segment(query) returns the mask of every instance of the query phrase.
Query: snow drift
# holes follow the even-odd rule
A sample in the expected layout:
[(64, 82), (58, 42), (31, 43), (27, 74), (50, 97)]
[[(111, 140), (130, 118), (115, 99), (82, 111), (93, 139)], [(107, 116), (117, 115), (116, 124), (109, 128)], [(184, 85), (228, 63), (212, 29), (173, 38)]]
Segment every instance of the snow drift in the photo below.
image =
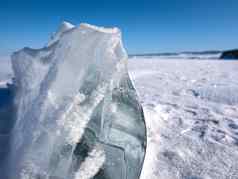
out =
[(9, 179), (84, 179), (95, 178), (106, 179), (130, 179), (139, 178), (145, 154), (146, 138), (146, 130), (142, 108), (138, 101), (137, 95), (127, 72), (127, 55), (122, 45), (120, 29), (114, 28), (101, 28), (86, 24), (81, 24), (78, 28), (65, 21), (51, 39), (47, 46), (41, 49), (35, 49), (25, 48), (12, 55), (12, 63), (15, 76), (16, 93), (15, 104), (17, 108), (17, 120), (12, 133)]

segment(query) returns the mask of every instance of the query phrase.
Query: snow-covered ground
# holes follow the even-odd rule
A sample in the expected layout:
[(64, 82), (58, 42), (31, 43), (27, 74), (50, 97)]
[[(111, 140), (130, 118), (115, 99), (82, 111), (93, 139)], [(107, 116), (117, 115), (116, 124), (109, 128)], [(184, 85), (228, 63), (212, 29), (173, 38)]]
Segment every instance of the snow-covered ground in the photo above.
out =
[(148, 142), (144, 167), (141, 179), (234, 179), (238, 179), (238, 61), (204, 60), (165, 60), (153, 58), (140, 58), (129, 59), (129, 69), (130, 73), (140, 97), (144, 109), (147, 128)]
[[(129, 59), (129, 70), (131, 77), (138, 92), (144, 109), (147, 127), (148, 142), (144, 167), (142, 173), (141, 179), (238, 179), (238, 61), (204, 60), (173, 60), (150, 58), (135, 58)], [(8, 62), (0, 61), (0, 83), (5, 84), (11, 75), (10, 66)]]

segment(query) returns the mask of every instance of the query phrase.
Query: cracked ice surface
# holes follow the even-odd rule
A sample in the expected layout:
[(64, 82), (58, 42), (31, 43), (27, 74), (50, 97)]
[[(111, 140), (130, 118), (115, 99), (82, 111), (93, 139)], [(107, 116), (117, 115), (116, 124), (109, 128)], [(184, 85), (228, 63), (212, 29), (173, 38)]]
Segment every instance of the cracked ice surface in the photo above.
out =
[(145, 154), (146, 134), (143, 112), (137, 98), (136, 92), (130, 80), (127, 70), (127, 55), (122, 45), (120, 30), (116, 28), (108, 29), (85, 24), (76, 27), (68, 23), (64, 22), (51, 39), (47, 46), (41, 49), (35, 49), (25, 48), (12, 55), (12, 64), (16, 79), (15, 83), (17, 89), (15, 103), (17, 107), (17, 120), (12, 133), (10, 164), (10, 179), (86, 179), (92, 178), (107, 179), (130, 179), (139, 178)]

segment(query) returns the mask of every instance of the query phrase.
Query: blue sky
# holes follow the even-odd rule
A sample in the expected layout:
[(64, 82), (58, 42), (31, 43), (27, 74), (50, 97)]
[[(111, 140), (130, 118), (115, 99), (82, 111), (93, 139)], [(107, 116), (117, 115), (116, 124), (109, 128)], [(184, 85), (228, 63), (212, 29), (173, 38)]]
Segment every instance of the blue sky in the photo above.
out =
[(0, 5), (0, 54), (7, 54), (17, 49), (27, 46), (38, 48), (45, 45), (51, 33), (56, 30), (57, 26), (64, 20), (77, 24), (81, 22), (85, 22), (97, 25), (108, 26), (117, 26), (122, 30), (123, 34), (124, 45), (130, 54), (135, 53), (172, 52), (178, 51), (223, 49), (238, 48), (238, 0), (109, 0), (39, 0), (1, 0)]

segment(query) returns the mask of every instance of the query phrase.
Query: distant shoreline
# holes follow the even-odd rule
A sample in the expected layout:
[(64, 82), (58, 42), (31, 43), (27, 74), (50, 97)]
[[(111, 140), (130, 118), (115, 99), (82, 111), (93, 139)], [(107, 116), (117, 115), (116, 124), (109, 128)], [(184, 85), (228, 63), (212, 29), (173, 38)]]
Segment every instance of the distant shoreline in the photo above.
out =
[(153, 53), (141, 53), (133, 54), (129, 54), (130, 57), (137, 56), (172, 56), (184, 54), (187, 55), (185, 54), (190, 55), (202, 55), (215, 54), (219, 54), (225, 51), (224, 49), (224, 51), (220, 50), (209, 50), (205, 51), (190, 51), (174, 52), (169, 52)]

